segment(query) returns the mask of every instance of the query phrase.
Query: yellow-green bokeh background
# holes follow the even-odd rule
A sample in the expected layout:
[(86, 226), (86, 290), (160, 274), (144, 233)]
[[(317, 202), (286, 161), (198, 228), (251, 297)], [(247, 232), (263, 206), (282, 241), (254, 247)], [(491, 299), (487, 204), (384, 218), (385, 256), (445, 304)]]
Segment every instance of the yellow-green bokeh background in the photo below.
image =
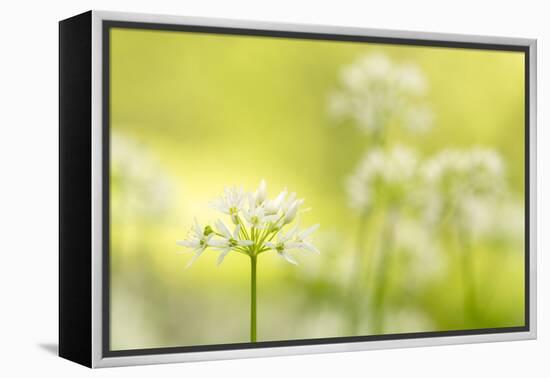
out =
[[(435, 114), (435, 126), (424, 134), (408, 134), (398, 129), (391, 130), (390, 143), (408, 144), (425, 157), (448, 147), (491, 146), (503, 155), (509, 184), (518, 199), (524, 196), (524, 58), (523, 53), (494, 51), (305, 40), (113, 28), (111, 32), (110, 69), (111, 133), (131, 142), (130, 166), (114, 173), (111, 189), (111, 350), (248, 342), (249, 261), (241, 255), (229, 255), (220, 267), (215, 266), (216, 253), (205, 253), (190, 269), (183, 269), (191, 255), (176, 253), (183, 250), (174, 243), (185, 237), (194, 217), (206, 223), (218, 217), (208, 202), (221, 194), (224, 186), (238, 185), (252, 191), (262, 178), (267, 181), (271, 196), (286, 187), (305, 199), (310, 211), (303, 214), (302, 224), (321, 223), (316, 239), (322, 255), (300, 254), (297, 268), (268, 253), (261, 256), (258, 268), (258, 339), (262, 341), (347, 336), (346, 315), (341, 303), (342, 288), (357, 226), (357, 215), (348, 205), (344, 184), (364, 152), (369, 138), (348, 125), (336, 126), (327, 113), (327, 95), (337, 86), (339, 70), (364, 54), (383, 53), (395, 62), (414, 62), (425, 74), (430, 88), (428, 100)], [(497, 246), (479, 246), (474, 263), (479, 301), (484, 304), (481, 317), (472, 325), (461, 316), (461, 284), (452, 262), (439, 277), (411, 293), (395, 285), (389, 296), (395, 299), (387, 332), (411, 332), (524, 325), (524, 245), (520, 242)], [(127, 168), (137, 180), (125, 179)], [(151, 190), (160, 198), (149, 199)]]

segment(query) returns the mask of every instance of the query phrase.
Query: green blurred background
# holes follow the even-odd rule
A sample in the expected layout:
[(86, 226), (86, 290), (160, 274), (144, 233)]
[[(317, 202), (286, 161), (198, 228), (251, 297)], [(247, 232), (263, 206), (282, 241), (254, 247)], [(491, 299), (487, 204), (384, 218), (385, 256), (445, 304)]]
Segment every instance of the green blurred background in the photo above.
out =
[[(481, 240), (472, 245), (471, 264), (476, 296), (476, 316), (469, 316), (463, 301), (465, 286), (458, 259), (448, 251), (454, 248), (416, 224), (411, 232), (434, 246), (411, 254), (395, 252), (385, 281), (384, 308), (376, 313), (384, 318), (383, 327), (372, 328), (368, 273), (352, 275), (360, 214), (350, 207), (344, 184), (372, 142), (352, 125), (337, 124), (327, 112), (327, 97), (339, 84), (340, 70), (360, 57), (373, 53), (386, 55), (391, 61), (414, 63), (424, 74), (430, 90), (426, 98), (434, 114), (434, 126), (426, 132), (414, 134), (395, 127), (388, 134), (388, 144), (408, 144), (423, 158), (450, 147), (490, 146), (502, 156), (512, 197), (521, 205), (518, 217), (523, 216), (524, 176), (524, 60), (523, 53), (307, 40), (113, 28), (111, 32), (111, 275), (111, 346), (112, 350), (247, 342), (249, 322), (249, 261), (243, 256), (231, 253), (220, 267), (215, 266), (217, 254), (207, 251), (190, 269), (183, 269), (191, 256), (174, 244), (185, 237), (195, 216), (202, 222), (213, 222), (218, 216), (208, 203), (222, 193), (224, 186), (237, 185), (253, 191), (261, 179), (267, 180), (270, 197), (286, 187), (306, 199), (305, 206), (312, 210), (302, 215), (302, 224), (322, 224), (314, 236), (321, 255), (297, 254), (300, 266), (287, 264), (272, 253), (262, 254), (258, 267), (258, 341), (319, 338), (370, 334), (519, 326), (524, 324), (524, 238), (521, 220), (516, 227), (519, 234), (499, 241)], [(350, 276), (362, 282), (350, 284)]]

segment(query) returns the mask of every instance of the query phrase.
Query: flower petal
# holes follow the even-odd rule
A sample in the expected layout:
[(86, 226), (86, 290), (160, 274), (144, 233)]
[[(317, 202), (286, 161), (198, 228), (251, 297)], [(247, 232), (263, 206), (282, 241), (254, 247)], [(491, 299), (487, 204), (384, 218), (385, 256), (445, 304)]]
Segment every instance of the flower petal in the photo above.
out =
[(234, 230), (233, 235), (232, 234), (233, 239), (238, 240), (239, 238), (239, 234), (241, 225), (239, 224), (237, 224)]
[(316, 224), (304, 230), (299, 233), (299, 237), (302, 241), (303, 240), (306, 238), (319, 228), (320, 224)]
[(302, 242), (289, 242), (285, 243), (285, 250), (295, 249), (299, 249), (302, 248), (303, 244)]
[(215, 248), (219, 249), (220, 248), (226, 248), (228, 245), (228, 241), (225, 239), (214, 239), (209, 241), (208, 245)]
[(282, 257), (288, 262), (294, 265), (298, 265), (298, 264), (287, 252), (283, 251), (284, 252), (279, 253), (281, 257)]
[(320, 254), (320, 251), (312, 244), (308, 242), (303, 242), (302, 245), (303, 249), (305, 249), (309, 251), (311, 251), (315, 253)]
[(230, 251), (231, 249), (229, 248), (223, 249), (219, 256), (217, 260), (217, 265), (219, 266), (223, 261), (226, 256)]
[(198, 237), (202, 237), (203, 235), (203, 230), (199, 224), (196, 218), (194, 218), (194, 222), (195, 232)]
[(283, 235), (285, 236), (280, 236), (279, 239), (281, 242), (285, 242), (289, 240), (295, 236), (297, 234), (298, 230), (298, 224), (297, 224), (294, 226)]
[(227, 238), (231, 238), (231, 233), (229, 230), (222, 221), (218, 219), (216, 222), (216, 227), (220, 233), (221, 233)]
[(216, 210), (217, 210), (225, 214), (229, 214), (229, 209), (226, 204), (223, 198), (218, 198), (210, 202), (210, 206)]
[(176, 244), (184, 247), (191, 248), (196, 248), (200, 245), (200, 241), (197, 239), (193, 240), (185, 240), (177, 241)]
[(204, 251), (204, 249), (197, 251), (195, 254), (187, 264), (185, 268), (186, 269), (188, 269), (200, 256)]

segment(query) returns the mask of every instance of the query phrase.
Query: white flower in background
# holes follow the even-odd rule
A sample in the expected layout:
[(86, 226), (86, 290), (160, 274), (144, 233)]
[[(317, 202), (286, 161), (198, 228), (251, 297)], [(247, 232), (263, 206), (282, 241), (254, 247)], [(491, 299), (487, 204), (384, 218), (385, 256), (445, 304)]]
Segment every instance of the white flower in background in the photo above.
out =
[(187, 239), (180, 241), (175, 242), (179, 245), (190, 248), (195, 255), (189, 262), (187, 265), (187, 267), (191, 266), (196, 259), (210, 246), (212, 246), (211, 241), (213, 235), (213, 231), (210, 226), (201, 226), (195, 218), (194, 222), (194, 226), (191, 231), (191, 236)]
[(360, 130), (367, 134), (380, 134), (390, 123), (397, 122), (403, 127), (413, 132), (426, 130), (431, 127), (433, 120), (433, 113), (425, 101), (428, 87), (422, 72), (415, 66), (411, 64), (395, 64), (383, 54), (374, 54), (361, 57), (341, 71), (339, 86), (329, 97), (329, 111), (336, 119), (352, 121)]
[(211, 241), (210, 245), (217, 249), (219, 249), (221, 252), (217, 262), (218, 265), (222, 263), (225, 257), (233, 248), (242, 247), (246, 247), (251, 245), (254, 243), (250, 240), (244, 240), (240, 238), (240, 232), (241, 224), (237, 224), (232, 234), (229, 230), (221, 220), (218, 220), (215, 224), (220, 239), (216, 239)]
[(468, 149), (448, 149), (441, 152), (426, 162), (422, 169), (422, 174), (425, 184), (425, 203), (426, 215), (429, 221), (438, 222), (442, 220), (447, 216), (451, 216), (460, 221), (463, 227), (474, 228), (479, 212), (480, 206), (485, 207), (488, 202), (500, 199), (507, 191), (504, 165), (501, 157), (495, 150), (478, 147)]
[(300, 207), (303, 203), (304, 199), (297, 199), (294, 193), (287, 197), (286, 189), (273, 199), (267, 198), (267, 185), (263, 179), (255, 192), (245, 193), (242, 189), (230, 188), (225, 190), (224, 195), (213, 203), (213, 207), (222, 213), (228, 215), (235, 226), (232, 233), (222, 220), (215, 222), (215, 229), (207, 225), (203, 228), (196, 222), (193, 230), (194, 234), (189, 240), (178, 242), (178, 244), (192, 249), (195, 254), (195, 259), (209, 247), (221, 251), (218, 261), (219, 265), (231, 250), (255, 258), (262, 253), (273, 250), (290, 263), (295, 264), (297, 263), (287, 251), (292, 250), (306, 250), (319, 253), (319, 251), (310, 240), (310, 236), (319, 227), (316, 225), (300, 231), (297, 226), (285, 231), (285, 227), (295, 220), (300, 211)]
[(383, 197), (394, 202), (400, 201), (406, 199), (410, 194), (412, 185), (417, 176), (418, 159), (415, 153), (410, 149), (406, 147), (397, 145), (389, 150), (378, 148), (370, 149), (364, 156), (353, 175), (349, 177), (346, 187), (351, 207), (364, 211)]
[(118, 218), (122, 216), (134, 219), (138, 217), (148, 218), (163, 215), (169, 210), (172, 202), (172, 185), (169, 174), (162, 167), (151, 150), (132, 138), (119, 132), (112, 132), (110, 137), (111, 183), (113, 190), (113, 198), (111, 205)]
[(233, 223), (237, 225), (237, 219), (238, 215), (243, 209), (243, 205), (245, 201), (246, 197), (244, 192), (242, 188), (238, 188), (234, 187), (228, 188), (226, 187), (224, 190), (224, 195), (220, 197), (212, 202), (212, 207), (221, 212), (230, 216)]
[(525, 235), (524, 231), (525, 209), (523, 204), (520, 200), (514, 199), (509, 195), (501, 196), (482, 198), (474, 197), (465, 199), (462, 203), (462, 215), (470, 222), (468, 227), (474, 239), (489, 239), (495, 241), (504, 241), (509, 242), (513, 240), (518, 242), (523, 243)]

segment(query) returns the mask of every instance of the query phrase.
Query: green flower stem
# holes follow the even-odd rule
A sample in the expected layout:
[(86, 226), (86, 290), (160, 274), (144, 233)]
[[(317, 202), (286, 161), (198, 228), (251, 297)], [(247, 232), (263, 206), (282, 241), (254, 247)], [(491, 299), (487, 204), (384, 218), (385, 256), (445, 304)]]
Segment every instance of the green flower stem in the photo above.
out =
[(357, 300), (360, 290), (360, 286), (364, 248), (364, 242), (367, 225), (369, 218), (369, 211), (363, 211), (359, 219), (359, 223), (356, 242), (356, 249), (353, 258), (352, 271), (350, 277), (348, 296), (348, 333), (355, 336), (358, 332), (360, 316), (360, 310), (359, 306), (362, 302)]
[(475, 323), (478, 321), (475, 276), (473, 266), (473, 257), (471, 244), (468, 232), (463, 228), (458, 228), (457, 233), (457, 240), (459, 244), (461, 264), (461, 272), (464, 291), (464, 310), (467, 321)]
[(245, 239), (249, 239), (248, 233), (245, 226), (241, 220), (240, 217), (236, 216), (237, 222), (240, 226), (240, 232), (244, 235)]
[(256, 284), (257, 280), (256, 276), (257, 258), (255, 255), (251, 255), (251, 291), (250, 324), (250, 342), (257, 342), (257, 299)]
[(372, 329), (375, 334), (383, 333), (384, 329), (384, 308), (388, 287), (388, 273), (392, 262), (392, 258), (395, 235), (395, 227), (398, 216), (398, 208), (389, 209), (389, 215), (386, 217), (382, 239), (382, 244), (380, 252), (382, 254), (376, 270), (376, 284), (373, 290), (372, 307), (373, 313), (372, 318)]

